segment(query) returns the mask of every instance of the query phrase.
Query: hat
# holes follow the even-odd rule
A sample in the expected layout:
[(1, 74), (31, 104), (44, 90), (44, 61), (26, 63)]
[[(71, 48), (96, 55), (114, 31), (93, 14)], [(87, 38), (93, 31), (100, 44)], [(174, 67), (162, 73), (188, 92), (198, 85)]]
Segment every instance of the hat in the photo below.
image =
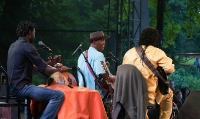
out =
[(90, 41), (90, 42), (95, 40), (106, 39), (110, 37), (111, 36), (104, 36), (104, 35), (103, 31), (98, 31), (90, 33), (90, 39), (87, 40)]

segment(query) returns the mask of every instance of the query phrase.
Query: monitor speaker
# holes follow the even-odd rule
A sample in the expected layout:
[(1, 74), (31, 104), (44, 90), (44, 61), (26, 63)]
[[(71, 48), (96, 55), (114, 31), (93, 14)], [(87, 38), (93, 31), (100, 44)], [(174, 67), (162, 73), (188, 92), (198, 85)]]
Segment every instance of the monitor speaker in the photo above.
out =
[(189, 95), (186, 99), (182, 106), (181, 107), (177, 116), (176, 115), (176, 119), (200, 119), (200, 91), (191, 91)]

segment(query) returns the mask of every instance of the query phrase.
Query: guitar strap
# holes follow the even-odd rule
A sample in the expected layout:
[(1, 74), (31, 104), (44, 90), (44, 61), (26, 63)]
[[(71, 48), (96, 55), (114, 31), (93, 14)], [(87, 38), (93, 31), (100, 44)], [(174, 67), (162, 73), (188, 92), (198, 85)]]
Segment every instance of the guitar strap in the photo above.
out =
[(85, 54), (86, 52), (86, 59), (87, 59), (86, 63), (89, 70), (93, 76), (95, 80), (94, 79), (95, 83), (97, 83), (99, 87), (103, 89), (103, 87), (99, 84), (97, 80), (98, 80), (98, 79), (93, 70), (89, 65), (88, 62), (88, 50), (86, 50)]
[[(92, 70), (88, 63), (87, 61), (86, 63), (87, 65), (89, 70), (95, 79), (97, 79), (97, 77), (94, 73), (93, 68)], [(86, 50), (86, 58), (88, 61), (88, 50)]]
[(152, 72), (158, 77), (167, 85), (170, 87), (169, 82), (164, 79), (163, 76), (162, 77), (158, 71), (154, 66), (149, 60), (146, 56), (144, 52), (143, 57), (142, 56), (143, 51), (142, 46), (137, 46), (135, 47), (137, 52), (140, 57)]

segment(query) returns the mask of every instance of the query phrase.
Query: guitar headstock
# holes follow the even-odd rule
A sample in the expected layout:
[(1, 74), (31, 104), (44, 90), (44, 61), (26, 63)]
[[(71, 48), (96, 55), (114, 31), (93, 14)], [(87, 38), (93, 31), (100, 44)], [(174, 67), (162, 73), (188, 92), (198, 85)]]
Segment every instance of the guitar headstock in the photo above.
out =
[(103, 69), (104, 69), (104, 70), (108, 75), (112, 75), (110, 72), (110, 71), (107, 65), (104, 61), (100, 61)]
[(103, 62), (105, 61), (100, 61), (103, 69), (104, 69), (105, 72), (107, 68), (107, 67), (105, 63)]

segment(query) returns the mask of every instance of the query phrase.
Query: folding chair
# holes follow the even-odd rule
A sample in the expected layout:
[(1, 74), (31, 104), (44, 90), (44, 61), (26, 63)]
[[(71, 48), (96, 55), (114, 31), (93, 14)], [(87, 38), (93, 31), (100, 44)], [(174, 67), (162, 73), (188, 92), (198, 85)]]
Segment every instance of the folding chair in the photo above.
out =
[[(79, 82), (78, 75), (80, 75), (81, 75), (84, 83), (84, 87), (86, 87), (86, 83), (85, 78), (83, 73), (79, 67), (74, 66), (72, 69), (72, 73), (75, 78), (77, 82), (78, 87), (79, 86)], [(78, 73), (79, 73), (80, 74), (78, 74)]]
[[(21, 119), (20, 111), (20, 107), (25, 107), (26, 105), (27, 109), (27, 117), (28, 119), (32, 119), (30, 108), (30, 99), (28, 98), (18, 98), (10, 94), (9, 82), (7, 73), (4, 69), (0, 63), (0, 68), (2, 72), (0, 74), (1, 78), (0, 76), (0, 97), (1, 101), (0, 103), (0, 107), (18, 107), (18, 119)], [(3, 92), (3, 90), (4, 88), (5, 89), (4, 91), (6, 92)], [(27, 101), (27, 102), (25, 101), (26, 99)], [(15, 100), (13, 101), (10, 100)]]

